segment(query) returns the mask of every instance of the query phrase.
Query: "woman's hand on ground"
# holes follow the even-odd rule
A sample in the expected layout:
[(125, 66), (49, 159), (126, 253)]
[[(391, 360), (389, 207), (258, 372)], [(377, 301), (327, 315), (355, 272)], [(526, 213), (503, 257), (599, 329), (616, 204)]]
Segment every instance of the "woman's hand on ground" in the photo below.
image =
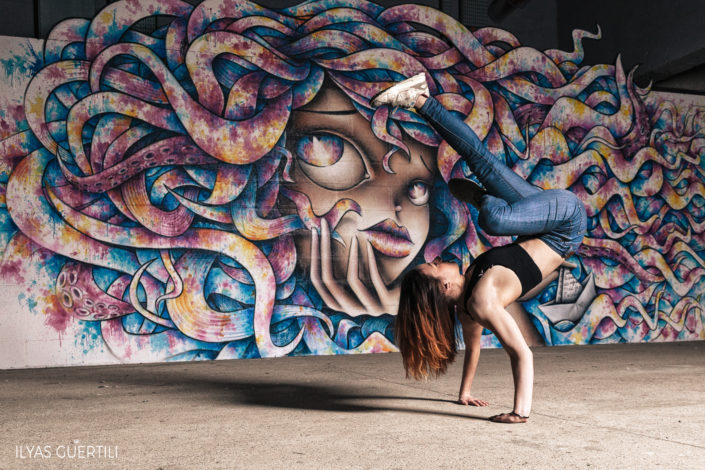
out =
[(332, 309), (344, 312), (352, 316), (367, 315), (378, 316), (386, 313), (395, 314), (399, 295), (398, 289), (389, 290), (384, 283), (379, 273), (374, 252), (369, 242), (367, 247), (369, 276), (377, 295), (373, 295), (359, 277), (359, 249), (357, 237), (351, 237), (346, 280), (352, 294), (333, 276), (333, 262), (331, 254), (331, 241), (330, 230), (326, 220), (321, 217), (320, 236), (316, 230), (312, 230), (311, 247), (311, 280), (315, 288), (327, 306)]
[(521, 416), (513, 411), (508, 413), (504, 413), (496, 415), (490, 417), (489, 420), (496, 423), (516, 424), (523, 423), (527, 423), (529, 416)]
[(468, 394), (460, 394), (457, 403), (462, 405), (475, 406), (479, 406), (483, 407), (489, 405), (489, 402), (481, 399), (476, 398)]

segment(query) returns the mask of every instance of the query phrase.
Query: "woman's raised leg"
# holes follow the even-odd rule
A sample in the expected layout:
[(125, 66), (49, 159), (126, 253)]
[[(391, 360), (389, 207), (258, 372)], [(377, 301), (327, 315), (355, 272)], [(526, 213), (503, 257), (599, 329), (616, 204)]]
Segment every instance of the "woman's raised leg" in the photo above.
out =
[(467, 124), (461, 119), (446, 109), (434, 98), (430, 96), (424, 72), (396, 84), (370, 99), (370, 105), (375, 106), (387, 105), (391, 107), (404, 107), (416, 110), (446, 141), (453, 149), (465, 158), (470, 168), (489, 194), (512, 203), (541, 191), (527, 182), (488, 151), (482, 142)]
[(376, 106), (383, 105), (413, 107), (446, 141), (453, 149), (461, 155), (488, 193), (480, 199), (480, 224), (485, 231), (494, 235), (512, 235), (527, 236), (536, 235), (564, 257), (578, 248), (586, 229), (586, 219), (585, 208), (575, 195), (565, 190), (551, 190), (543, 191), (527, 182), (488, 150), (474, 132), (460, 117), (444, 108), (435, 98), (429, 96), (424, 74), (420, 74), (395, 85), (372, 99), (371, 103)]
[(527, 182), (499, 159), (489, 152), (471, 128), (456, 115), (446, 109), (433, 97), (429, 97), (417, 111), (446, 141), (456, 152), (465, 158), (468, 165), (490, 195), (500, 198), (511, 203), (541, 192), (541, 190)]

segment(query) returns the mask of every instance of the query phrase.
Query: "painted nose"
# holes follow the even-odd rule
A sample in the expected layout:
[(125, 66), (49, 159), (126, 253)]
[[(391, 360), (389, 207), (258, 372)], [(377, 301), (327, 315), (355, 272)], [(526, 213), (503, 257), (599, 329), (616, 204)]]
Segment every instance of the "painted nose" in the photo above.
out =
[(395, 212), (398, 213), (402, 211), (402, 207), (400, 199), (398, 192), (397, 194), (394, 194), (391, 202), (392, 202), (394, 209)]

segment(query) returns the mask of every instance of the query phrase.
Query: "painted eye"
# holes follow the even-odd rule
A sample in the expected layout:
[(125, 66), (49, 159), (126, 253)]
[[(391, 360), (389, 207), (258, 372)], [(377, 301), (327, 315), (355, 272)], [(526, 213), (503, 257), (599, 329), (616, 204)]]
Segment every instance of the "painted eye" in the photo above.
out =
[(408, 194), (409, 200), (415, 205), (419, 206), (427, 204), (430, 196), (430, 192), (428, 186), (425, 182), (416, 180), (409, 185)]
[(340, 137), (329, 134), (318, 134), (316, 135), (305, 135), (298, 140), (296, 146), (296, 154), (299, 159), (311, 165), (318, 167), (326, 167), (337, 163), (343, 155), (344, 151), (344, 141)]
[(363, 158), (355, 146), (345, 139), (332, 134), (320, 133), (320, 134), (302, 137), (298, 142), (296, 148), (297, 162), (299, 167), (308, 178), (318, 185), (327, 189), (338, 191), (343, 191), (351, 189), (369, 177)]

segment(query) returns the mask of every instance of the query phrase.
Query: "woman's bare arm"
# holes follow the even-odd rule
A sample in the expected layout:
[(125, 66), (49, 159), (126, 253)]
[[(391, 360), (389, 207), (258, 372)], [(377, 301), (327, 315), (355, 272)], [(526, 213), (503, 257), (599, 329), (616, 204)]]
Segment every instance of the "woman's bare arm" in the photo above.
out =
[(459, 404), (477, 406), (487, 406), (489, 403), (483, 400), (473, 397), (471, 390), (473, 382), (477, 369), (481, 350), (480, 346), (483, 327), (478, 323), (471, 319), (469, 315), (463, 311), (459, 311), (458, 317), (461, 323), (465, 345), (465, 355), (461, 382), (458, 401)]
[(519, 420), (515, 415), (528, 416), (531, 410), (534, 372), (533, 367), (533, 356), (516, 322), (504, 308), (519, 297), (521, 292), (521, 285), (519, 280), (513, 272), (504, 266), (494, 266), (486, 272), (474, 288), (472, 297), (468, 300), (467, 307), (473, 318), (483, 326), (493, 331), (510, 358), (515, 388), (513, 414), (498, 415), (496, 420), (503, 422), (522, 422), (526, 419)]
[[(486, 316), (482, 319), (488, 328), (493, 331), (509, 356), (514, 380), (514, 403), (513, 412), (523, 417), (528, 417), (531, 409), (534, 373), (533, 364), (533, 355), (525, 341), (515, 321), (501, 306), (492, 312), (487, 312)], [(496, 421), (503, 422), (522, 422), (526, 419), (518, 420), (516, 416), (509, 414), (503, 414), (490, 418)]]

